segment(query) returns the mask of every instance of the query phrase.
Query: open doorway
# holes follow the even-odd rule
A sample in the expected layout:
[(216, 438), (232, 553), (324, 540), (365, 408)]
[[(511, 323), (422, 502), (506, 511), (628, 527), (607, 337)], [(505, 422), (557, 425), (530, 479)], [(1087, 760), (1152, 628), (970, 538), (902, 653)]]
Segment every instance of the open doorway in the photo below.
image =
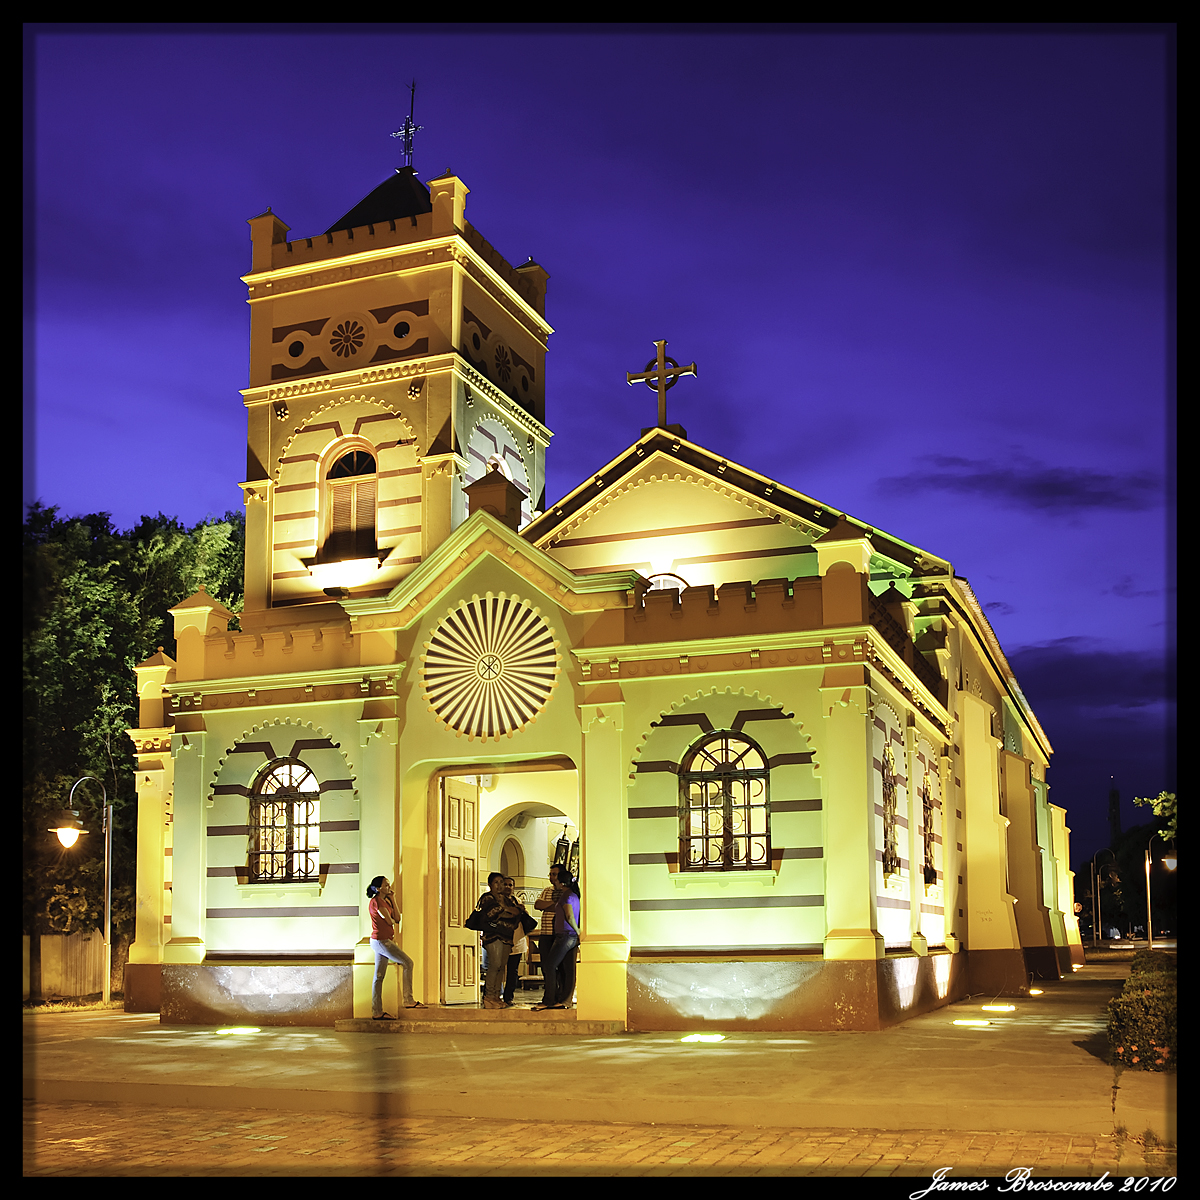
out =
[[(440, 782), (441, 815), (442, 1001), (445, 1005), (480, 1005), (484, 965), (479, 935), (465, 928), (465, 920), (486, 888), (488, 875), (495, 870), (514, 878), (514, 893), (534, 917), (541, 918), (534, 905), (548, 884), (548, 867), (559, 857), (579, 856), (578, 807), (578, 773), (568, 759), (553, 763), (480, 764), (476, 772), (465, 766), (445, 770)], [(525, 1001), (541, 991), (537, 932), (518, 960), (516, 983)]]

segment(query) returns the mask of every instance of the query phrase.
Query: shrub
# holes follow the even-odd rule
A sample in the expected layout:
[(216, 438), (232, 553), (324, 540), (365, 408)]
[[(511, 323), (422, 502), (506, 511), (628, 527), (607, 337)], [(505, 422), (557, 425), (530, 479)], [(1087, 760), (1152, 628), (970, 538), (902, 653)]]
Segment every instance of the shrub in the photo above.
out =
[(1108, 1036), (1114, 1060), (1133, 1069), (1156, 1071), (1175, 1071), (1177, 1067), (1177, 986), (1173, 977), (1162, 971), (1155, 971), (1130, 976), (1121, 995), (1108, 1002)]
[(1133, 956), (1130, 969), (1131, 976), (1162, 975), (1174, 978), (1177, 970), (1177, 959), (1175, 955), (1160, 950), (1139, 950)]

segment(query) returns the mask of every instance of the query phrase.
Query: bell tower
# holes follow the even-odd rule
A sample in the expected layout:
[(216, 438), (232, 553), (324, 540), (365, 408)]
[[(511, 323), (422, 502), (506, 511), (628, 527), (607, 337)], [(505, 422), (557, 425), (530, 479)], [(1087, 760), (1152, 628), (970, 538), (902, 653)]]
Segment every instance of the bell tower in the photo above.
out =
[(246, 282), (251, 315), (246, 480), (242, 485), (247, 508), (244, 630), (281, 623), (272, 610), (302, 606), (306, 617), (342, 598), (385, 594), (434, 551), (469, 513), (463, 489), (492, 469), (501, 471), (522, 493), (522, 525), (544, 507), (546, 430), (544, 362), (550, 332), (544, 316), (546, 273), (533, 259), (514, 269), (465, 219), (467, 185), (449, 171), (424, 185), (410, 166), (403, 166), (321, 234), (293, 239), (288, 225), (269, 209), (249, 220), (253, 256)]

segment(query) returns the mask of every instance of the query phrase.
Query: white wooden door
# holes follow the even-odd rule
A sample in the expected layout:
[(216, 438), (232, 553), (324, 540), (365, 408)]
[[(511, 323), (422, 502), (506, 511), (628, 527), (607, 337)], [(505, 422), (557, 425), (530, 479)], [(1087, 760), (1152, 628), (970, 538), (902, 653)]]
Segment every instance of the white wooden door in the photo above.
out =
[(473, 909), (479, 895), (478, 874), (478, 828), (479, 788), (453, 778), (443, 778), (442, 910), (443, 936), (442, 986), (443, 1004), (478, 1004), (480, 999), (479, 980), (480, 947), (478, 934), (464, 927), (464, 921)]

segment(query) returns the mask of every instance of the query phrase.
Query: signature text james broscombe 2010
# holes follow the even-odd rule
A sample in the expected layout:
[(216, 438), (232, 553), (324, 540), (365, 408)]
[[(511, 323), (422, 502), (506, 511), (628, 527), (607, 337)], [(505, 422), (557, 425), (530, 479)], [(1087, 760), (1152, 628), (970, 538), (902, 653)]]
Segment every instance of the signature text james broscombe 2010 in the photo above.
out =
[[(999, 1192), (1039, 1191), (1104, 1192), (1116, 1189), (1118, 1181), (1109, 1178), (1109, 1172), (1094, 1180), (1032, 1179), (1030, 1168), (1014, 1168), (1004, 1176), (1005, 1182), (996, 1186)], [(928, 1188), (910, 1193), (909, 1200), (921, 1200), (932, 1192), (947, 1191), (987, 1191), (991, 1185), (987, 1180), (947, 1180), (951, 1168), (939, 1168), (934, 1174)], [(1175, 1178), (1126, 1177), (1121, 1183), (1118, 1192), (1167, 1192), (1175, 1185)]]

